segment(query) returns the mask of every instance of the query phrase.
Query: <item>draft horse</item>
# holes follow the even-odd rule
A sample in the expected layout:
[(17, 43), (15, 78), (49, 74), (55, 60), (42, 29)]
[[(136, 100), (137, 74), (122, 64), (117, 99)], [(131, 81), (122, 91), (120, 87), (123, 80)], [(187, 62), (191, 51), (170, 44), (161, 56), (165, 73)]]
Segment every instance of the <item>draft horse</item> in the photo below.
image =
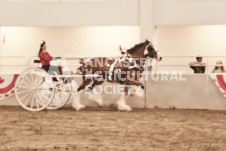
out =
[[(118, 59), (102, 58), (95, 58), (91, 59), (84, 64), (82, 68), (83, 74), (83, 83), (78, 87), (76, 96), (73, 100), (72, 105), (74, 109), (79, 110), (86, 107), (80, 103), (80, 97), (83, 90), (90, 92), (97, 86), (103, 84), (105, 80), (114, 83), (118, 83), (124, 86), (124, 92), (116, 103), (118, 110), (125, 111), (131, 111), (131, 107), (126, 104), (126, 97), (128, 97), (129, 89), (130, 91), (131, 86), (137, 86), (144, 90), (144, 85), (139, 81), (142, 73), (144, 62), (139, 61), (142, 58), (146, 59), (148, 57), (152, 57), (156, 58), (158, 57), (156, 52), (148, 40), (143, 43), (139, 44), (128, 50), (127, 49), (127, 54), (121, 50), (121, 53), (125, 55)], [(98, 106), (102, 106), (103, 104), (102, 96), (100, 95), (94, 97), (91, 95), (89, 95), (89, 99), (93, 100)], [(147, 46), (149, 49), (147, 54), (143, 54)], [(113, 68), (113, 75), (109, 74), (109, 70)], [(96, 77), (92, 77), (86, 78), (90, 75), (97, 75)], [(112, 82), (107, 78), (112, 75)], [(88, 85), (93, 82), (91, 86)], [(135, 60), (134, 58), (139, 58)], [(133, 60), (129, 59), (133, 58)]]

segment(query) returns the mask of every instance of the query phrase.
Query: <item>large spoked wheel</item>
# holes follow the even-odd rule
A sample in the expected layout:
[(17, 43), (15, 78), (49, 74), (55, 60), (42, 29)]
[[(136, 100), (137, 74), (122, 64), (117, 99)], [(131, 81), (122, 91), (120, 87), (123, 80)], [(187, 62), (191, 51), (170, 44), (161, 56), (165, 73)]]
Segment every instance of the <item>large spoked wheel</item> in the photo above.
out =
[(64, 83), (54, 82), (55, 88), (55, 94), (53, 100), (47, 108), (48, 109), (58, 109), (66, 105), (69, 100), (71, 96), (71, 90), (72, 92), (71, 83)]
[(45, 70), (38, 68), (29, 68), (25, 70), (18, 76), (18, 77), (15, 84), (15, 95), (18, 102), (23, 108), (29, 111), (40, 111), (46, 108), (52, 101), (54, 97), (54, 91), (55, 93), (54, 85), (53, 81), (51, 77)]
[(74, 80), (72, 80), (71, 85), (72, 90), (71, 91), (71, 95), (68, 102), (67, 101), (67, 105), (72, 103), (73, 99), (75, 98), (77, 94), (77, 90), (79, 86), (78, 85), (76, 81)]

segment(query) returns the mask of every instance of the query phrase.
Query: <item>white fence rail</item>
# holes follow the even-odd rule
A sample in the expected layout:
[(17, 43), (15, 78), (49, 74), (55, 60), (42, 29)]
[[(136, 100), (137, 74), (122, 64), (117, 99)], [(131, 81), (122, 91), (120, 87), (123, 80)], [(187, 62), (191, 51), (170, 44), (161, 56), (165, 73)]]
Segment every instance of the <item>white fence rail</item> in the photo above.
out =
[[(193, 74), (193, 70), (189, 67), (189, 62), (193, 62), (196, 61), (196, 56), (163, 56), (163, 60), (161, 62), (157, 62), (154, 68), (152, 69), (155, 71), (183, 71), (184, 74)], [(35, 56), (28, 58), (24, 56), (0, 56), (0, 72), (14, 72), (16, 68), (16, 72), (21, 72), (23, 68), (24, 69), (35, 65), (33, 61), (39, 59), (39, 57)], [(207, 74), (211, 73), (215, 65), (217, 60), (221, 60), (224, 63), (226, 63), (226, 56), (202, 56), (203, 58), (203, 62), (207, 63), (206, 64), (206, 70), (205, 74)], [(67, 64), (72, 70), (76, 70), (80, 65), (78, 60), (81, 59), (89, 59), (94, 57), (83, 57), (71, 56), (69, 57), (63, 57), (61, 58), (66, 59), (67, 63)], [(121, 56), (115, 56), (113, 57), (108, 57), (111, 58), (117, 58)]]
[(0, 73), (19, 73), (30, 66), (28, 66), (29, 62), (28, 64), (28, 59), (24, 56), (0, 56)]

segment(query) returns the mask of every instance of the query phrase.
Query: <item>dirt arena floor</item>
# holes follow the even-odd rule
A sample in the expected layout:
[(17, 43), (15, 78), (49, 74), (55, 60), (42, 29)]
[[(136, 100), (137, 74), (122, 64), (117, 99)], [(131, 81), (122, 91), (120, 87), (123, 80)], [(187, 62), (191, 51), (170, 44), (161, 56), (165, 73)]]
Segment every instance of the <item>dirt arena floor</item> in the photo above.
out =
[(226, 150), (226, 111), (194, 110), (162, 109), (135, 109), (131, 112), (120, 112), (115, 109), (117, 108), (88, 108), (82, 111), (76, 112), (71, 107), (52, 111), (30, 112), (25, 110), (20, 107), (0, 107), (0, 150), (6, 151), (21, 150), (30, 150), (34, 151), (39, 150), (95, 150), (107, 151), (110, 150), (126, 150), (133, 151), (137, 150), (141, 151), (156, 150), (164, 151), (168, 150), (172, 151), (185, 150), (211, 151)]

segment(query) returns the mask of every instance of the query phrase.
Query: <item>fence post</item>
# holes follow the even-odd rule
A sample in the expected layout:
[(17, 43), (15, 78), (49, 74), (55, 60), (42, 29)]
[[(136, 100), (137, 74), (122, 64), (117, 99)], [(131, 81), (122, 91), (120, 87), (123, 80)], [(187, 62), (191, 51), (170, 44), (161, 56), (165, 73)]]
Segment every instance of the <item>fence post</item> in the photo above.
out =
[(209, 87), (208, 89), (209, 83), (209, 57), (207, 56), (206, 69), (207, 74), (205, 75), (207, 76), (206, 79), (206, 94), (208, 94)]

